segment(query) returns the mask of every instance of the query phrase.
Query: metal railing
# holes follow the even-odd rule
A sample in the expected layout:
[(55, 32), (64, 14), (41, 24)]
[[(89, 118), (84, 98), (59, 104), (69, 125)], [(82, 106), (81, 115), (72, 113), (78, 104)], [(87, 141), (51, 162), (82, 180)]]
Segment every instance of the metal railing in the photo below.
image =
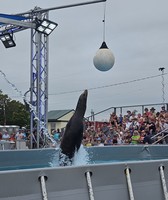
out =
[(149, 107), (147, 108), (155, 106), (157, 107), (160, 106), (165, 106), (165, 110), (168, 111), (168, 103), (156, 103), (154, 104), (141, 104), (143, 105), (139, 104), (133, 105), (117, 106), (113, 106), (103, 110), (99, 112), (95, 113), (94, 112), (92, 109), (91, 114), (91, 115), (86, 117), (87, 120), (95, 121), (92, 119), (95, 119), (95, 116), (97, 116), (106, 112), (107, 112), (111, 110), (113, 110), (114, 113), (125, 114), (123, 113), (124, 109), (139, 108), (141, 110), (141, 114), (143, 114), (146, 107)]
[[(168, 128), (165, 129), (161, 131), (155, 135), (150, 138), (154, 140), (156, 140), (151, 144), (156, 144), (160, 141), (166, 138), (167, 136), (168, 138), (168, 134), (164, 135), (162, 135), (160, 134), (167, 133), (168, 133)], [(157, 136), (159, 136), (160, 135), (162, 136), (157, 140), (156, 141)]]

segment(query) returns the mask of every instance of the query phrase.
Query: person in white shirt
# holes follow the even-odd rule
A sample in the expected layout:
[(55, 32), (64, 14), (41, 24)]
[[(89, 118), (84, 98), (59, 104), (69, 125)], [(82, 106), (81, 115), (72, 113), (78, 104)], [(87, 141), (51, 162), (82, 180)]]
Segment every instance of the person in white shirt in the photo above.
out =
[(9, 133), (5, 130), (2, 136), (2, 139), (7, 140), (11, 139), (10, 138), (10, 137)]
[(15, 137), (17, 141), (24, 140), (25, 139), (25, 135), (22, 130), (19, 130), (19, 131), (16, 135)]

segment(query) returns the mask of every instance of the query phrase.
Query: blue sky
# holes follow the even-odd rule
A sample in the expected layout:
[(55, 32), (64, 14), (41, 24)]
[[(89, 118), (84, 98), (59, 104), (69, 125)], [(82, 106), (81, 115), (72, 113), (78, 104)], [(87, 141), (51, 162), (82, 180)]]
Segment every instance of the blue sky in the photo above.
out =
[[(90, 115), (90, 111), (93, 109), (95, 113), (110, 107), (117, 106), (139, 104), (158, 103), (162, 103), (162, 89), (161, 78), (159, 68), (164, 66), (165, 93), (165, 102), (168, 101), (167, 89), (168, 78), (167, 74), (168, 68), (168, 11), (167, 13), (168, 4), (168, 0), (143, 0), (139, 1), (133, 0), (107, 0), (106, 5), (106, 43), (113, 53), (115, 57), (115, 63), (112, 69), (107, 72), (101, 72), (96, 69), (93, 64), (93, 58), (100, 46), (103, 40), (103, 27), (104, 3), (90, 5), (53, 11), (49, 13), (50, 20), (55, 21), (59, 25), (49, 37), (49, 110), (66, 109), (75, 108), (79, 96), (82, 90), (89, 89), (88, 104), (86, 115)], [(26, 30), (15, 34), (16, 48), (7, 49), (0, 43), (1, 70), (5, 73), (7, 77), (18, 89), (24, 93), (30, 88), (30, 30)], [(37, 6), (43, 8), (48, 8), (62, 5), (86, 2), (79, 0), (52, 0), (48, 1), (38, 0), (31, 0), (27, 1), (18, 0), (12, 1), (12, 7), (10, 0), (1, 1), (0, 13), (10, 14), (14, 14), (27, 11)], [(11, 87), (1, 75), (0, 82), (2, 91), (14, 99), (22, 101), (21, 97)], [(147, 78), (141, 81), (135, 81), (143, 78)]]

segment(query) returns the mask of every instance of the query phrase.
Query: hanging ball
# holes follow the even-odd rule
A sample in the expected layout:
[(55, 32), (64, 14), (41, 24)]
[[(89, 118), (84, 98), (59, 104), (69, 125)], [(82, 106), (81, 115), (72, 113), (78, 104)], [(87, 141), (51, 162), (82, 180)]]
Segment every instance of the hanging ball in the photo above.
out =
[(97, 52), (93, 59), (94, 66), (97, 67), (95, 68), (101, 71), (107, 71), (111, 69), (113, 67), (115, 60), (114, 56), (112, 52), (107, 46), (105, 42), (103, 42), (100, 48)]

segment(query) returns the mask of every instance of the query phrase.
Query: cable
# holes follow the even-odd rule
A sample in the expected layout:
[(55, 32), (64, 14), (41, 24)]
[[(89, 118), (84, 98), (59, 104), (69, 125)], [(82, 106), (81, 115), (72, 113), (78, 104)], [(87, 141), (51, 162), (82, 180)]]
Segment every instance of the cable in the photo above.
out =
[[(127, 84), (141, 81), (150, 79), (155, 78), (162, 76), (162, 74), (158, 75), (157, 75), (145, 77), (141, 78), (128, 81), (117, 83), (112, 84), (108, 85), (100, 86), (86, 89), (89, 90), (94, 90), (101, 89), (109, 87), (120, 86), (118, 85), (123, 85)], [(68, 94), (81, 92), (85, 89), (78, 89), (80, 90), (69, 91), (57, 93), (52, 93), (48, 95), (50, 96), (54, 96)], [(17, 96), (11, 96), (11, 97), (15, 98), (13, 97), (19, 97)], [(163, 75), (164, 75), (168, 74), (168, 73), (164, 73)]]
[[(154, 78), (162, 76), (162, 74), (161, 74), (159, 75), (149, 76), (147, 77), (136, 79), (128, 81), (117, 83), (112, 84), (108, 85), (101, 86), (97, 87), (89, 88), (86, 90), (93, 90), (100, 89), (104, 88), (111, 87), (128, 84), (130, 83), (137, 82), (145, 80)], [(85, 89), (79, 89), (81, 90), (76, 90), (72, 91), (62, 92), (53, 94), (49, 94), (50, 96), (53, 95), (51, 96), (56, 95), (60, 95), (74, 93), (80, 92), (84, 90)], [(163, 75), (165, 75), (168, 73), (164, 73)]]
[(104, 2), (104, 14), (102, 22), (103, 22), (103, 41), (105, 41), (105, 37), (106, 27), (106, 2)]

